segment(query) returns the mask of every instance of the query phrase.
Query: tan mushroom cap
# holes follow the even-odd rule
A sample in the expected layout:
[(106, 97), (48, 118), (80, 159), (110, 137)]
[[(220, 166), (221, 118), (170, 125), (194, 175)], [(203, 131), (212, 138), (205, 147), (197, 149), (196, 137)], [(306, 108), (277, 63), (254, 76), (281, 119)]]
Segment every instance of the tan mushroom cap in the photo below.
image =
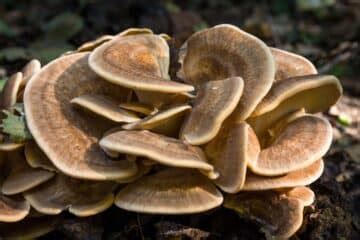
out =
[(153, 107), (143, 103), (137, 102), (125, 102), (127, 103), (123, 103), (119, 104), (120, 107), (126, 110), (131, 111), (137, 113), (143, 114), (143, 115), (147, 116), (155, 112), (156, 110), (157, 109)]
[(135, 174), (137, 170), (135, 163), (131, 163), (127, 161), (113, 161), (105, 155), (97, 143), (98, 140), (109, 127), (109, 126), (95, 116), (85, 114), (75, 110), (70, 104), (70, 100), (77, 96), (88, 94), (101, 94), (113, 97), (117, 101), (121, 102), (125, 101), (129, 90), (123, 88), (109, 83), (98, 77), (88, 66), (88, 53), (78, 53), (61, 57), (53, 61), (41, 69), (39, 73), (32, 77), (25, 90), (24, 102), (27, 124), (35, 140), (39, 146), (56, 167), (65, 174), (78, 178), (101, 180), (127, 178)]
[(140, 34), (123, 37), (117, 37), (95, 49), (91, 54), (89, 58), (89, 66), (99, 75), (111, 82), (117, 84), (137, 90), (142, 90), (173, 93), (193, 91), (195, 89), (192, 86), (168, 80), (168, 76), (162, 76), (169, 66), (169, 47), (164, 39), (154, 34)]
[(209, 159), (210, 163), (214, 165), (215, 171), (219, 172), (219, 177), (215, 180), (215, 184), (221, 188), (224, 192), (231, 193), (238, 193), (243, 187), (245, 182), (246, 170), (248, 161), (254, 161), (257, 157), (260, 151), (260, 146), (255, 134), (249, 125), (244, 122), (224, 126), (216, 137), (216, 138), (206, 145), (205, 152)]
[(274, 57), (276, 65), (275, 81), (280, 81), (292, 77), (317, 74), (317, 69), (309, 60), (304, 57), (291, 52), (275, 48), (270, 48), (271, 52)]
[(206, 177), (202, 176), (199, 172), (185, 169), (175, 169), (169, 168), (155, 174), (144, 177), (133, 183), (129, 184), (119, 191), (115, 199), (115, 205), (125, 210), (144, 213), (163, 214), (186, 214), (203, 212), (221, 205), (223, 198), (221, 193)]
[(234, 26), (226, 24), (222, 24), (193, 34), (186, 42), (186, 52), (183, 61), (182, 70), (185, 78), (184, 80), (197, 86), (208, 81), (217, 80), (238, 76), (242, 77), (244, 81), (244, 92), (234, 114), (237, 120), (244, 120), (249, 116), (256, 106), (269, 90), (273, 82), (275, 74), (275, 63), (272, 55), (269, 49), (264, 42), (254, 36), (247, 33)]
[(59, 223), (61, 219), (57, 216), (42, 216), (40, 217), (28, 217), (18, 222), (14, 223), (4, 223), (0, 224), (0, 236), (5, 240), (15, 240), (36, 239), (54, 230)]
[(22, 86), (25, 86), (32, 76), (36, 74), (36, 73), (40, 71), (41, 67), (41, 65), (40, 61), (36, 59), (33, 59), (27, 63), (23, 68), (21, 71), (23, 75), (22, 84)]
[(308, 185), (314, 182), (320, 177), (324, 170), (324, 163), (322, 159), (320, 159), (315, 162), (309, 166), (305, 168), (290, 172), (284, 175), (271, 177), (267, 176), (260, 176), (252, 173), (248, 170), (245, 183), (242, 190), (247, 191), (256, 191), (273, 189), (282, 188), (286, 188), (300, 186)]
[(187, 144), (177, 139), (168, 137), (150, 132), (146, 130), (140, 131), (126, 131), (119, 131), (108, 135), (101, 139), (99, 143), (102, 148), (112, 151), (139, 156), (146, 157), (162, 164), (177, 167), (192, 168), (196, 168), (207, 171), (213, 171), (213, 166), (208, 163), (206, 158), (201, 149)]
[(284, 194), (273, 191), (266, 191), (262, 192), (242, 193), (235, 195), (227, 195), (224, 202), (224, 207), (234, 210), (243, 216), (252, 218), (253, 219), (259, 221), (266, 233), (272, 237), (271, 239), (288, 239), (300, 228), (303, 220), (303, 210), (304, 206), (301, 200), (294, 198), (288, 197)]
[(309, 166), (324, 155), (330, 147), (332, 139), (332, 128), (328, 121), (320, 117), (309, 115), (305, 115), (292, 121), (276, 139), (271, 145), (261, 151), (256, 161), (249, 161), (248, 165), (253, 172), (260, 175), (273, 176), (284, 174), (304, 168)]
[(21, 220), (26, 217), (29, 213), (30, 209), (30, 204), (21, 197), (19, 196), (14, 197), (10, 198), (0, 193), (0, 222), (16, 222)]
[(173, 106), (163, 110), (161, 110), (154, 114), (150, 115), (139, 121), (132, 123), (127, 124), (122, 126), (125, 130), (150, 130), (153, 132), (165, 135), (173, 135), (177, 134), (179, 130), (185, 114), (191, 109), (191, 106), (184, 104), (183, 105)]
[(117, 102), (110, 98), (106, 96), (97, 94), (86, 94), (73, 98), (70, 103), (77, 105), (86, 109), (92, 112), (108, 119), (115, 122), (124, 123), (128, 123), (135, 122), (141, 120), (136, 115), (128, 111), (124, 110), (119, 107)]
[(16, 72), (18, 73), (13, 74), (10, 78), (5, 84), (5, 85), (0, 95), (0, 109), (7, 109), (14, 105), (15, 104), (17, 100), (17, 96), (22, 82), (23, 76), (24, 75), (20, 72)]
[(216, 136), (220, 129), (222, 124), (225, 120), (234, 110), (238, 104), (243, 91), (244, 83), (241, 77), (232, 77), (226, 79), (208, 82), (200, 86), (195, 100), (193, 108), (183, 125), (180, 134), (181, 139), (193, 145), (201, 145), (207, 143)]
[(56, 177), (44, 184), (25, 193), (24, 194), (25, 199), (31, 204), (31, 206), (41, 213), (51, 215), (55, 215), (67, 210), (77, 216), (88, 216), (96, 214), (105, 210), (111, 206), (113, 202), (113, 196), (112, 192), (116, 184), (112, 182), (96, 181), (89, 181), (79, 180), (65, 176), (65, 175), (58, 174)]
[(287, 197), (291, 198), (295, 198), (301, 200), (305, 207), (306, 206), (310, 206), (315, 200), (315, 195), (313, 191), (309, 188), (308, 187), (300, 186), (301, 187), (297, 187), (283, 191)]
[(46, 170), (40, 169), (35, 169), (29, 166), (26, 161), (24, 157), (19, 153), (13, 153), (8, 156), (8, 160), (11, 166), (10, 172), (3, 182), (1, 190), (3, 194), (8, 195), (12, 195), (21, 193), (33, 188), (47, 181), (56, 175), (54, 173)]
[(342, 93), (342, 89), (339, 81), (336, 77), (329, 75), (313, 75), (309, 76), (305, 76), (292, 78), (282, 81), (275, 82), (269, 93), (266, 96), (256, 108), (249, 119), (246, 119), (252, 126), (259, 137), (280, 119), (290, 113), (297, 110), (304, 108), (307, 113), (314, 113), (324, 111), (332, 105), (336, 103)]
[(57, 171), (57, 169), (39, 147), (36, 143), (35, 141), (27, 141), (25, 145), (24, 151), (25, 155), (26, 161), (32, 168), (40, 168), (45, 169), (51, 171)]

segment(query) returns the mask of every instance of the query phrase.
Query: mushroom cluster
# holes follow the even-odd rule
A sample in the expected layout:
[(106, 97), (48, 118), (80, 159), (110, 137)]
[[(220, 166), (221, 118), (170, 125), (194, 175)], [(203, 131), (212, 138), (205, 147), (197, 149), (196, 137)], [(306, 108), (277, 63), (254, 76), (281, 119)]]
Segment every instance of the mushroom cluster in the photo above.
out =
[[(0, 105), (3, 110), (14, 111), (13, 106), (23, 101), (26, 123), (33, 139), (20, 142), (13, 141), (6, 133), (2, 134), (0, 146), (1, 168), (0, 221), (24, 224), (67, 211), (77, 216), (90, 216), (105, 210), (113, 204), (128, 211), (156, 214), (186, 214), (203, 212), (222, 205), (260, 221), (270, 235), (279, 238), (288, 238), (298, 230), (302, 222), (304, 207), (312, 204), (315, 197), (308, 185), (320, 177), (324, 167), (322, 158), (330, 147), (333, 127), (319, 113), (336, 103), (342, 92), (340, 83), (334, 76), (318, 74), (312, 63), (299, 55), (267, 46), (264, 42), (232, 25), (223, 24), (197, 32), (190, 37), (178, 51), (178, 65), (170, 66), (169, 35), (157, 34), (148, 29), (129, 29), (114, 36), (107, 35), (79, 47), (76, 51), (67, 53), (42, 67), (38, 61), (33, 60), (20, 72), (13, 75), (2, 90)], [(176, 76), (170, 76), (169, 67), (178, 69)], [(40, 233), (53, 229), (46, 224)]]

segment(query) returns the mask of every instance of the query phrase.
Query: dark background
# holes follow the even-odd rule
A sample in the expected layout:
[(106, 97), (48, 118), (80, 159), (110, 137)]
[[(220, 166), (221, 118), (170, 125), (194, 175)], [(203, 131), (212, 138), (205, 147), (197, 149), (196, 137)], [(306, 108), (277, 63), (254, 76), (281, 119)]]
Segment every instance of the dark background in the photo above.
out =
[[(167, 33), (172, 36), (174, 44), (178, 46), (195, 31), (221, 23), (231, 23), (259, 37), (269, 45), (295, 52), (308, 58), (314, 62), (320, 73), (330, 73), (339, 77), (343, 85), (345, 94), (337, 106), (331, 109), (326, 115), (334, 126), (334, 144), (326, 158), (326, 170), (321, 179), (312, 185), (317, 195), (317, 200), (314, 206), (306, 210), (304, 220), (305, 224), (294, 239), (360, 239), (359, 204), (360, 200), (359, 177), (360, 147), (359, 142), (360, 134), (360, 82), (360, 0), (296, 0), (291, 1), (275, 0), (241, 1), (219, 0), (159, 1), (61, 0), (0, 0), (0, 82), (19, 70), (29, 59), (38, 58), (44, 64), (66, 51), (72, 50), (82, 43), (93, 39), (104, 34), (115, 34), (130, 27), (147, 27), (158, 33)], [(221, 209), (200, 215), (177, 217), (139, 215), (127, 213), (116, 208), (112, 209), (98, 216), (79, 220), (66, 215), (67, 222), (56, 231), (44, 238), (51, 239), (98, 239), (102, 237), (106, 239), (152, 239), (164, 237), (172, 230), (176, 234), (196, 239), (202, 236), (213, 239), (260, 239), (264, 238), (258, 225), (227, 210)]]

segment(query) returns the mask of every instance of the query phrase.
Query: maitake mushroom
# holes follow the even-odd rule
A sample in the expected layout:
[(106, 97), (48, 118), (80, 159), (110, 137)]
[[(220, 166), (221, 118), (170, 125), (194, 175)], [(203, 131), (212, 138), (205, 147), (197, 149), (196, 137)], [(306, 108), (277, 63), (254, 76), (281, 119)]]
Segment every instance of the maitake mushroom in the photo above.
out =
[[(219, 25), (193, 34), (179, 50), (180, 67), (176, 76), (169, 76), (170, 55), (167, 41), (169, 37), (163, 34), (157, 35), (147, 29), (130, 29), (113, 36), (106, 35), (83, 45), (75, 51), (67, 53), (41, 68), (37, 60), (31, 61), (22, 71), (13, 75), (6, 84), (0, 96), (0, 107), (9, 114), (17, 115), (16, 104), (23, 102), (26, 125), (34, 140), (15, 140), (7, 130), (1, 134), (0, 153), (1, 172), (0, 221), (13, 222), (23, 220), (24, 224), (31, 224), (30, 206), (41, 214), (56, 215), (66, 210), (78, 216), (89, 216), (105, 210), (113, 204), (129, 211), (158, 214), (185, 214), (203, 212), (221, 205), (225, 199), (225, 206), (260, 221), (272, 237), (288, 238), (301, 227), (304, 207), (312, 204), (315, 198), (314, 193), (307, 186), (319, 178), (324, 168), (323, 157), (329, 148), (332, 140), (332, 129), (327, 120), (317, 114), (335, 104), (342, 92), (340, 83), (334, 76), (319, 75), (310, 61), (293, 53), (269, 47), (259, 39), (231, 25)], [(5, 121), (7, 116), (3, 114), (1, 118)]]

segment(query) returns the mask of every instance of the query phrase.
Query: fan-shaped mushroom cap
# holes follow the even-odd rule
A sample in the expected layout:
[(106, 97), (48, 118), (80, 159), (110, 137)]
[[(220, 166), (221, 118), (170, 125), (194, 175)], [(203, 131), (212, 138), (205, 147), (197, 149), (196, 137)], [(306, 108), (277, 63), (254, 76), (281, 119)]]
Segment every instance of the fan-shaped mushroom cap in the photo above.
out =
[(95, 72), (110, 82), (138, 90), (143, 90), (174, 93), (179, 92), (194, 91), (192, 86), (168, 80), (168, 76), (163, 76), (164, 69), (168, 69), (169, 63), (169, 47), (164, 39), (154, 34), (140, 34), (123, 37), (117, 37), (95, 49), (91, 54), (89, 58), (89, 65)]
[(283, 80), (292, 77), (300, 76), (317, 74), (317, 71), (315, 67), (309, 60), (302, 56), (283, 50), (275, 48), (270, 48), (271, 52), (274, 57), (276, 65), (275, 81)]
[(196, 33), (189, 38), (186, 43), (186, 52), (183, 61), (183, 66), (184, 80), (198, 86), (204, 82), (223, 79), (236, 76), (242, 77), (244, 81), (244, 90), (243, 95), (233, 115), (239, 120), (244, 120), (249, 116), (256, 106), (269, 90), (273, 82), (275, 74), (275, 63), (272, 55), (268, 47), (259, 39), (241, 30), (234, 26), (226, 24), (222, 24)]
[(207, 143), (216, 136), (220, 129), (223, 122), (235, 109), (239, 101), (242, 94), (244, 83), (241, 77), (232, 77), (226, 79), (208, 82), (199, 87), (193, 108), (183, 125), (180, 134), (180, 138), (193, 145), (201, 145)]
[(185, 114), (192, 107), (184, 104), (182, 105), (174, 106), (167, 109), (162, 110), (139, 121), (131, 123), (121, 126), (125, 129), (130, 130), (150, 130), (153, 132), (166, 135), (174, 135), (178, 133), (181, 124)]
[(315, 200), (315, 195), (313, 191), (309, 188), (308, 187), (300, 186), (301, 187), (297, 187), (290, 189), (288, 189), (283, 191), (287, 197), (291, 198), (295, 198), (301, 200), (305, 207), (306, 206), (310, 206)]
[(128, 131), (119, 131), (108, 135), (101, 139), (99, 144), (103, 149), (139, 156), (146, 157), (165, 165), (188, 168), (196, 168), (211, 172), (214, 168), (208, 163), (204, 154), (199, 148), (186, 144), (177, 139), (168, 137), (150, 132), (146, 130), (140, 131)]
[(223, 199), (222, 195), (210, 181), (196, 171), (181, 169), (174, 169), (170, 168), (149, 176), (144, 177), (133, 183), (129, 184), (119, 191), (115, 199), (115, 205), (125, 210), (145, 213), (164, 214), (186, 214), (202, 212), (216, 207), (222, 204)]
[(99, 37), (92, 41), (86, 42), (80, 46), (78, 47), (76, 51), (78, 52), (91, 51), (102, 44), (113, 39), (115, 37), (111, 35), (104, 35), (100, 37)]
[(112, 97), (120, 102), (122, 102), (126, 100), (128, 90), (122, 88), (116, 85), (111, 84), (98, 77), (88, 66), (88, 53), (77, 53), (58, 58), (41, 69), (39, 73), (32, 77), (25, 90), (24, 99), (26, 118), (29, 129), (38, 145), (58, 169), (68, 175), (79, 178), (99, 180), (126, 178), (136, 174), (136, 164), (125, 161), (113, 161), (106, 156), (96, 142), (109, 127), (98, 119), (75, 110), (70, 104), (70, 100), (77, 96), (88, 94), (103, 94)]
[(86, 94), (72, 99), (71, 102), (72, 103), (82, 107), (90, 111), (99, 115), (115, 122), (123, 122), (128, 123), (137, 121), (141, 120), (136, 115), (128, 111), (121, 109), (116, 102), (112, 99), (106, 96), (97, 94)]
[(29, 213), (30, 209), (30, 204), (23, 199), (23, 198), (18, 196), (14, 198), (10, 198), (0, 193), (0, 222), (16, 222), (21, 220), (26, 217)]
[(26, 160), (29, 165), (33, 168), (40, 168), (45, 169), (51, 171), (58, 171), (52, 163), (35, 142), (36, 141), (27, 141), (25, 145), (24, 151)]
[(32, 76), (39, 72), (41, 68), (41, 64), (39, 60), (35, 59), (33, 59), (26, 64), (21, 71), (23, 75), (22, 87), (23, 86), (25, 86)]
[(260, 222), (263, 226), (263, 228), (267, 234), (271, 235), (272, 239), (289, 239), (301, 226), (303, 218), (303, 210), (304, 206), (301, 200), (294, 198), (288, 197), (284, 194), (273, 191), (265, 191), (263, 192), (242, 193), (235, 195), (228, 195), (225, 197), (224, 206), (236, 211), (242, 216), (249, 217)]
[(252, 173), (248, 170), (245, 183), (242, 190), (247, 191), (256, 191), (273, 189), (280, 188), (284, 188), (308, 185), (315, 181), (320, 177), (323, 172), (324, 168), (324, 164), (322, 159), (319, 159), (308, 167), (291, 172), (284, 175), (271, 177), (267, 176), (260, 176)]
[(283, 174), (298, 170), (309, 166), (324, 155), (329, 148), (332, 140), (332, 128), (328, 121), (322, 118), (310, 115), (306, 115), (296, 119), (291, 122), (269, 147), (262, 150), (261, 151), (258, 158), (254, 161), (249, 161), (248, 165), (253, 172), (260, 175), (270, 176), (274, 176)]
[(88, 216), (93, 215), (105, 210), (113, 204), (113, 196), (112, 192), (116, 186), (114, 182), (94, 181), (89, 181), (79, 180), (58, 174), (56, 177), (44, 184), (25, 193), (24, 194), (25, 199), (38, 211), (45, 214), (54, 215), (58, 214), (67, 209), (76, 216)]
[(128, 102), (126, 103), (121, 103), (119, 106), (124, 109), (126, 110), (133, 111), (133, 112), (142, 114), (146, 116), (147, 116), (155, 112), (156, 110), (157, 109), (153, 107), (146, 104), (141, 103), (137, 102)]
[(21, 84), (23, 78), (23, 74), (20, 72), (16, 72), (18, 73), (13, 74), (7, 82), (6, 82), (4, 87), (0, 95), (0, 109), (6, 109), (12, 106), (16, 103), (17, 99), (17, 97)]
[(235, 193), (241, 190), (245, 182), (246, 170), (248, 160), (254, 161), (257, 157), (260, 151), (259, 143), (255, 134), (249, 125), (243, 122), (225, 126), (222, 128), (216, 138), (207, 144), (205, 151), (209, 159), (210, 163), (214, 165), (215, 171), (219, 172), (219, 176), (214, 182), (224, 191), (230, 193)]
[(40, 217), (28, 217), (18, 222), (14, 223), (4, 223), (0, 224), (0, 237), (5, 240), (18, 240), (31, 239), (35, 239), (48, 233), (55, 229), (61, 218), (57, 216), (42, 216)]
[(47, 181), (55, 175), (54, 173), (46, 170), (38, 169), (31, 168), (27, 163), (23, 156), (20, 155), (20, 153), (12, 153), (8, 158), (11, 168), (10, 172), (3, 182), (1, 190), (3, 194), (10, 195), (18, 194), (24, 192), (37, 186)]
[(336, 77), (329, 75), (313, 75), (309, 76), (305, 76), (292, 78), (282, 81), (275, 82), (272, 88), (266, 96), (256, 108), (249, 119), (247, 120), (254, 129), (259, 137), (280, 119), (290, 113), (297, 110), (304, 108), (307, 113), (314, 113), (324, 111), (332, 105), (336, 103), (342, 93), (342, 89), (339, 81)]

